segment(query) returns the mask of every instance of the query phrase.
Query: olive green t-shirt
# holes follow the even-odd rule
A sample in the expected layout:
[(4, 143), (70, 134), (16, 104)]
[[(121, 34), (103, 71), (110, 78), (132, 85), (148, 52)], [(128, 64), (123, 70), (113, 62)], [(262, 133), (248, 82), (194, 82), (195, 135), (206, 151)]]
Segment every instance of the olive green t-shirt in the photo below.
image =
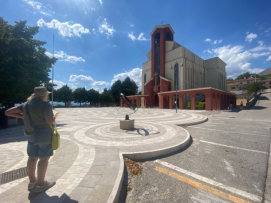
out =
[[(49, 117), (53, 116), (52, 106), (50, 105), (48, 101), (36, 100), (30, 100), (32, 101), (25, 102), (25, 103), (18, 106), (19, 109), (23, 111), (24, 120), (25, 130), (26, 132), (30, 132), (33, 131), (33, 128), (38, 129), (50, 128), (50, 127), (47, 122), (46, 123), (45, 117), (49, 116)], [(28, 107), (28, 114), (26, 111), (26, 104)], [(30, 119), (28, 115), (30, 115), (32, 121), (32, 125)]]

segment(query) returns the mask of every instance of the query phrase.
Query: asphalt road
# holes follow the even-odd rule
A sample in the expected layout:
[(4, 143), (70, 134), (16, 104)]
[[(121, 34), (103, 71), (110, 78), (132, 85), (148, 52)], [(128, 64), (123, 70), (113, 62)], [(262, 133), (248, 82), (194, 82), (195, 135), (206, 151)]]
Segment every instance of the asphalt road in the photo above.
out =
[(214, 112), (210, 113), (208, 122), (197, 125), (186, 127), (193, 139), (192, 143), (186, 150), (168, 157), (150, 161), (142, 162), (143, 169), (142, 174), (133, 177), (129, 176), (129, 186), (131, 189), (128, 193), (126, 199), (126, 203), (139, 202), (182, 202), (186, 203), (193, 202), (261, 202), (263, 198), (265, 187), (271, 132), (271, 93), (265, 93), (257, 103), (254, 109), (237, 112)]

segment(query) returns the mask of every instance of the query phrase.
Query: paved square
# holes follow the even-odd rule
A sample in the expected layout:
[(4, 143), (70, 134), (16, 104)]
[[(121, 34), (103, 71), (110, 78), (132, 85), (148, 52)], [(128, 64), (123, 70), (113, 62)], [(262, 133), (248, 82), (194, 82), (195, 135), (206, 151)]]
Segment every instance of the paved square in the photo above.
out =
[[(38, 196), (35, 200), (41, 202), (60, 200), (66, 199), (82, 202), (114, 202), (118, 196), (122, 182), (124, 169), (123, 156), (140, 159), (156, 157), (162, 155), (178, 150), (186, 146), (190, 141), (190, 136), (187, 130), (184, 129), (177, 125), (184, 125), (195, 124), (207, 121), (207, 117), (194, 111), (179, 110), (177, 114), (175, 110), (147, 109), (140, 109), (133, 115), (131, 110), (127, 108), (61, 108), (55, 110), (61, 113), (57, 120), (58, 127), (61, 137), (61, 147), (50, 160), (47, 176), (48, 179), (56, 180), (57, 184), (43, 195)], [(1, 169), (1, 173), (17, 169), (25, 166), (27, 161), (26, 148), (27, 143), (23, 135), (23, 126), (1, 130), (0, 145), (2, 165)], [(27, 189), (28, 179), (26, 177), (4, 184), (0, 185), (0, 199), (4, 202), (28, 202), (28, 194)], [(119, 125), (119, 121), (124, 119), (126, 114), (131, 114), (129, 119), (135, 119), (135, 129), (130, 131), (120, 130)], [(18, 193), (14, 191), (21, 191)]]

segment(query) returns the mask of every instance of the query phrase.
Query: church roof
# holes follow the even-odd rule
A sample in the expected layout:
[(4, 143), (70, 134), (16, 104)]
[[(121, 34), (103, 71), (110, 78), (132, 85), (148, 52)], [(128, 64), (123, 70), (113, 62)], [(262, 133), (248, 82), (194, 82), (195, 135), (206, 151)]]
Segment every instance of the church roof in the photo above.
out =
[(151, 33), (151, 36), (155, 31), (156, 29), (163, 28), (169, 28), (171, 31), (173, 35), (174, 33), (174, 31), (170, 25), (171, 24), (168, 24), (164, 25), (159, 25), (155, 26), (155, 27)]

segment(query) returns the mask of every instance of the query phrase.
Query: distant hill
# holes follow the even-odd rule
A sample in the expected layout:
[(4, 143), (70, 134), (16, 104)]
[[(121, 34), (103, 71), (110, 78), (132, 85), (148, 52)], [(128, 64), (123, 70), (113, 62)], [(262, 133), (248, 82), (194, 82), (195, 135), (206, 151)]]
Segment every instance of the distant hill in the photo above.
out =
[(257, 74), (261, 76), (270, 75), (271, 73), (271, 67), (269, 68), (268, 68), (263, 71), (259, 73)]

